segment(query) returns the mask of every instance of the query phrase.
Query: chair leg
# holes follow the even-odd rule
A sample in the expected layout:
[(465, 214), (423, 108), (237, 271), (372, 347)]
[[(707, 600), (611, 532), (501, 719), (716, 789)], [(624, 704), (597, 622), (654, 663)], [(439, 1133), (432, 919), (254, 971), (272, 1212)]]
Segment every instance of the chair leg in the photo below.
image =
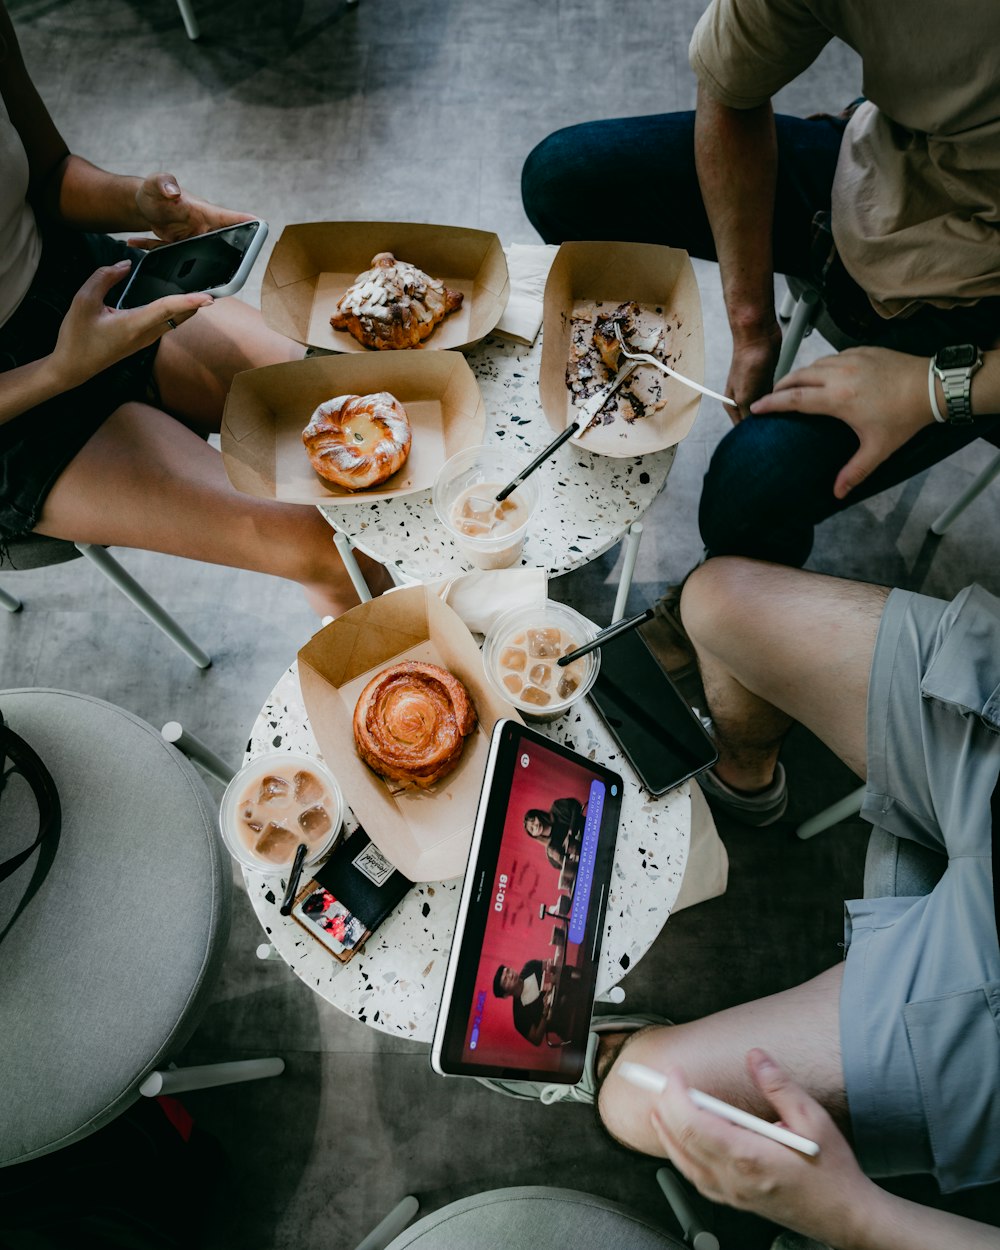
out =
[(383, 1250), (402, 1233), (419, 1211), (419, 1201), (412, 1195), (408, 1195), (358, 1244), (355, 1250)]
[(161, 1094), (171, 1095), (177, 1093), (276, 1076), (284, 1072), (285, 1064), (283, 1058), (267, 1058), (170, 1069), (151, 1073), (140, 1085), (140, 1093), (147, 1097), (155, 1097)]
[(211, 657), (204, 652), (165, 610), (119, 563), (105, 548), (91, 544), (74, 543), (78, 550), (95, 564), (110, 581), (199, 668), (206, 669), (212, 664)]
[(787, 321), (791, 318), (797, 302), (796, 298), (791, 290), (787, 287), (779, 307), (777, 315), (780, 320)]
[(694, 1250), (720, 1250), (720, 1244), (715, 1235), (707, 1230), (696, 1215), (691, 1205), (689, 1195), (684, 1185), (671, 1169), (664, 1167), (657, 1170), (656, 1179), (680, 1226), (684, 1238)]
[(21, 610), (23, 606), (21, 601), (0, 586), (0, 605), (10, 613), (15, 613)]
[(788, 326), (784, 334), (778, 361), (773, 380), (777, 381), (790, 371), (803, 339), (811, 329), (820, 309), (819, 294), (815, 291), (807, 288), (796, 303)]
[(985, 490), (1000, 473), (1000, 452), (980, 472), (969, 487), (944, 511), (940, 514), (930, 527), (931, 532), (937, 535), (943, 535), (960, 514)]
[(165, 724), (161, 730), (161, 736), (169, 743), (174, 746), (221, 783), (227, 785), (238, 770), (224, 761), (204, 743), (194, 735), (185, 730), (179, 722), (172, 721)]
[(796, 834), (799, 839), (805, 840), (827, 829), (860, 811), (867, 787), (862, 786), (805, 821), (796, 830)]
[(622, 573), (620, 578), (611, 619), (612, 625), (623, 618), (629, 592), (633, 578), (640, 543), (643, 531), (642, 522), (635, 522), (630, 525), (624, 540), (624, 559)]
[(283, 958), (279, 951), (271, 944), (266, 942), (258, 945), (255, 952), (258, 959), (264, 961), (275, 960), (279, 960)]
[(197, 40), (200, 36), (200, 29), (192, 6), (189, 0), (177, 0), (178, 7), (182, 18), (187, 35), (190, 40)]
[(361, 572), (347, 536), (339, 531), (335, 531), (333, 540), (352, 583), (362, 603), (369, 602), (373, 597), (371, 592)]

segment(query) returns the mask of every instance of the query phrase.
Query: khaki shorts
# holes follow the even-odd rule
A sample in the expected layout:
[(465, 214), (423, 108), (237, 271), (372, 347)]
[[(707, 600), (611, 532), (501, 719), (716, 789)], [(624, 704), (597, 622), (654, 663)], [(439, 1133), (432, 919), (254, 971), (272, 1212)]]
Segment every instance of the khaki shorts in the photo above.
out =
[(868, 696), (868, 784), (862, 815), (878, 828), (941, 853), (948, 860), (940, 881), (927, 896), (857, 899), (846, 904), (847, 955), (841, 1001), (841, 1032), (848, 1103), (859, 1160), (870, 1175), (934, 1174), (944, 1193), (1000, 1180), (1000, 962), (993, 889), (990, 799), (1000, 771), (1000, 601), (974, 585), (948, 603), (896, 589), (887, 600), (875, 647)]

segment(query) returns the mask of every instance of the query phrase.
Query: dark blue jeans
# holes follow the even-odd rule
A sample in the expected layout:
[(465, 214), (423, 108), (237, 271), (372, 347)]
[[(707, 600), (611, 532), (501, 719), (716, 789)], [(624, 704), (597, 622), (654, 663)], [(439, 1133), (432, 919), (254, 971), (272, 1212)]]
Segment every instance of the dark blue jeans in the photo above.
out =
[[(914, 475), (981, 436), (1000, 443), (1000, 416), (979, 417), (971, 428), (936, 425), (926, 428), (896, 452), (844, 501), (835, 500), (832, 489), (837, 473), (858, 447), (851, 428), (835, 418), (789, 414), (746, 418), (723, 438), (714, 454), (705, 479), (699, 513), (701, 535), (710, 555), (741, 554), (793, 565), (805, 563), (811, 549), (815, 524), (836, 512)], [(687, 250), (694, 257), (716, 260), (714, 245), (698, 182), (694, 154), (694, 112), (586, 123), (553, 133), (529, 154), (522, 173), (522, 195), (528, 218), (548, 243), (579, 239), (609, 239), (661, 243)], [(777, 116), (778, 161), (773, 242), (776, 270), (829, 291), (819, 265), (828, 252), (813, 219), (830, 211), (832, 183), (845, 123), (835, 118), (802, 119)], [(970, 307), (941, 310), (925, 306), (906, 320), (882, 321), (873, 315), (862, 334), (854, 323), (841, 325), (855, 340), (927, 357), (945, 344), (972, 342), (988, 348), (1000, 337), (1000, 299), (990, 298)], [(835, 262), (836, 298), (826, 298), (829, 313), (838, 320), (838, 307), (868, 306), (863, 293)]]

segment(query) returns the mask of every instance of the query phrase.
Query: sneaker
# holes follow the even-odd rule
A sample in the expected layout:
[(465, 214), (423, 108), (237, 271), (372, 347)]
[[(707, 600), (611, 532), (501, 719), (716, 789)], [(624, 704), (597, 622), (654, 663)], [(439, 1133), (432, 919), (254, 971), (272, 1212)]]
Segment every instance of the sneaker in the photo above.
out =
[(596, 1071), (597, 1051), (602, 1034), (622, 1032), (631, 1033), (652, 1025), (671, 1025), (673, 1022), (661, 1017), (636, 1015), (625, 1016), (603, 1015), (593, 1018), (586, 1052), (583, 1076), (576, 1085), (507, 1080), (496, 1078), (475, 1078), (482, 1085), (511, 1097), (524, 1100), (541, 1101), (545, 1106), (560, 1101), (568, 1101), (594, 1105), (598, 1086)]
[(708, 798), (734, 820), (751, 827), (764, 827), (780, 820), (788, 806), (788, 789), (785, 771), (780, 761), (776, 766), (772, 783), (765, 790), (755, 793), (747, 793), (730, 786), (719, 778), (711, 768), (701, 773), (695, 778)]

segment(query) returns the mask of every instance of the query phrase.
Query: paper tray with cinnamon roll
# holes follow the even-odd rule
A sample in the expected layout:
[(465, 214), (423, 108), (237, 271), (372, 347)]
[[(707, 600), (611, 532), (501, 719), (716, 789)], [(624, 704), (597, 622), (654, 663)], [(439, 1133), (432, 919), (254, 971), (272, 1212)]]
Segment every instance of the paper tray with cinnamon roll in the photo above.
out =
[[(441, 464), (466, 447), (481, 444), (485, 428), (485, 411), (478, 384), (464, 357), (455, 352), (409, 353), (382, 352), (364, 356), (319, 356), (237, 374), (227, 399), (220, 436), (224, 465), (234, 487), (248, 494), (291, 502), (321, 504), (365, 502), (402, 497), (430, 487)], [(353, 398), (372, 415), (376, 399), (384, 406), (393, 402), (404, 410), (410, 433), (409, 451), (397, 471), (372, 485), (342, 484), (316, 472), (302, 434), (334, 400), (345, 401)]]
[(380, 850), (410, 881), (443, 880), (463, 873), (493, 727), (498, 719), (518, 716), (513, 707), (494, 693), (486, 680), (479, 647), (458, 615), (423, 585), (392, 592), (348, 611), (313, 637), (299, 653), (299, 679), (310, 724), (325, 758), (337, 760), (337, 775), (347, 803)]

